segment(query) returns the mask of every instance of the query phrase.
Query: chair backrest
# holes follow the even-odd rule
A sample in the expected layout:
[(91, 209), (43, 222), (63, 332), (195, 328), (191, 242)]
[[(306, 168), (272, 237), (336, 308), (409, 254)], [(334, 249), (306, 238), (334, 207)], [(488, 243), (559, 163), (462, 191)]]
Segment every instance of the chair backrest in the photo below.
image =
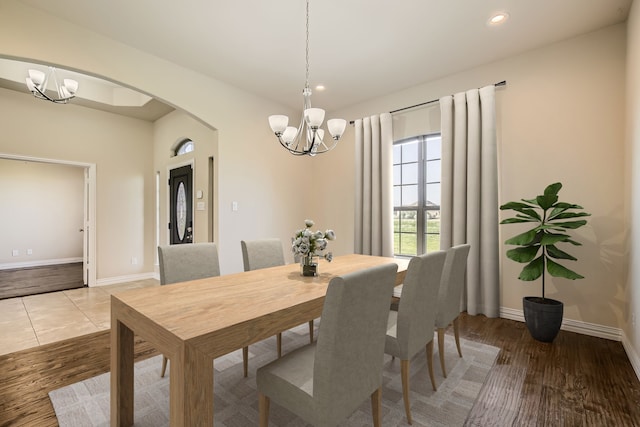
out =
[(215, 243), (192, 243), (190, 244), (183, 244), (162, 246), (158, 246), (160, 277), (161, 285), (216, 276), (220, 276), (220, 269), (217, 248)]
[(463, 244), (454, 246), (447, 250), (447, 255), (443, 272), (438, 301), (438, 312), (436, 318), (436, 327), (441, 328), (447, 327), (460, 313), (460, 305), (464, 286), (467, 267), (467, 260), (470, 248), (470, 244)]
[(402, 359), (408, 360), (433, 339), (439, 292), (445, 260), (447, 256), (447, 251), (437, 251), (414, 257), (410, 261), (403, 285), (402, 294), (398, 307), (396, 336)]
[[(382, 373), (389, 301), (395, 281), (397, 264), (388, 264), (335, 277), (330, 281), (325, 299), (318, 336), (315, 357), (313, 383), (313, 397), (321, 408), (331, 408), (324, 414), (336, 423), (349, 415), (378, 388), (382, 385)], [(326, 420), (327, 425), (332, 424), (331, 420)]]
[(285, 264), (283, 248), (280, 239), (275, 238), (249, 241), (242, 240), (241, 243), (244, 267), (244, 271), (256, 270)]

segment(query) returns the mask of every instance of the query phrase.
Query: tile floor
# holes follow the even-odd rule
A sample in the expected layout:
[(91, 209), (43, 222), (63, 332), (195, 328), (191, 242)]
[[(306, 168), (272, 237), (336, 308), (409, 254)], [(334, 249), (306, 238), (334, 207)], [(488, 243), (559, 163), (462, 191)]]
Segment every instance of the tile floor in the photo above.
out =
[(76, 289), (65, 291), (0, 300), (0, 355), (22, 350), (57, 341), (110, 328), (110, 295), (115, 292), (151, 286), (159, 286), (159, 281), (154, 279), (144, 280), (106, 286)]

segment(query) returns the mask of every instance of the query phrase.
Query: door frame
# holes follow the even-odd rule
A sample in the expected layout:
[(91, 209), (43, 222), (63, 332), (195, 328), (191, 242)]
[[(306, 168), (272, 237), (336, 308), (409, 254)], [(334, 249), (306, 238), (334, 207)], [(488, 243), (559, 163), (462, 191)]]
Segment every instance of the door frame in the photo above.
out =
[[(195, 162), (193, 158), (187, 159), (181, 162), (178, 162), (167, 165), (164, 183), (160, 184), (165, 187), (166, 210), (165, 208), (166, 216), (166, 220), (164, 224), (159, 224), (159, 227), (164, 227), (165, 233), (165, 244), (169, 246), (171, 237), (170, 235), (170, 231), (167, 224), (170, 222), (171, 208), (169, 179), (171, 170), (177, 169), (186, 166), (191, 166), (193, 175), (192, 184), (192, 214), (193, 228), (195, 231), (195, 209), (194, 211), (196, 181)], [(194, 241), (195, 243), (195, 236)]]
[(84, 184), (85, 188), (84, 193), (86, 198), (83, 202), (84, 206), (83, 261), (84, 267), (83, 276), (86, 271), (87, 277), (87, 285), (91, 287), (96, 285), (97, 278), (96, 257), (96, 172), (96, 164), (66, 160), (44, 158), (4, 153), (0, 153), (0, 158), (3, 159), (64, 165), (85, 168), (85, 173)]

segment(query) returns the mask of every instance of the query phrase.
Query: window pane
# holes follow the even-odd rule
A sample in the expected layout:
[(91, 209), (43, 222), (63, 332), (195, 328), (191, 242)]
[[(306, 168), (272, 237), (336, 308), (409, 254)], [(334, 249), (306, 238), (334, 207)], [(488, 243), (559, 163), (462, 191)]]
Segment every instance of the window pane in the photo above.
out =
[(402, 185), (411, 184), (418, 184), (418, 163), (411, 163), (409, 164), (402, 164)]
[(433, 160), (431, 161), (427, 161), (425, 165), (426, 181), (427, 183), (436, 182), (441, 182), (441, 160)]
[(428, 137), (426, 143), (426, 157), (425, 155), (426, 160), (441, 159), (441, 136), (434, 136), (432, 137)]
[(401, 187), (399, 186), (395, 186), (393, 190), (394, 192), (394, 207), (402, 206), (401, 205)]
[(406, 186), (402, 186), (402, 196), (401, 198), (402, 206), (417, 206), (418, 202), (418, 185), (408, 185)]
[(393, 148), (393, 164), (395, 165), (400, 163), (401, 161), (401, 145), (394, 145)]
[(433, 235), (434, 234), (430, 234), (425, 236), (426, 242), (426, 248), (427, 248), (426, 252), (430, 252), (437, 251), (440, 249), (440, 236), (439, 234)]
[(398, 233), (394, 233), (394, 254), (398, 255), (401, 254), (400, 245), (400, 234)]
[(393, 168), (393, 181), (394, 185), (399, 185), (402, 183), (401, 180), (401, 166), (399, 165), (394, 165)]
[(417, 211), (402, 211), (400, 214), (400, 232), (406, 232), (415, 233), (417, 230)]
[(193, 151), (194, 149), (194, 145), (193, 141), (189, 140), (186, 140), (181, 143), (176, 151), (176, 155), (180, 155), (188, 153)]
[(440, 211), (428, 210), (425, 216), (425, 229), (426, 233), (433, 234), (440, 234)]
[(400, 231), (400, 211), (394, 211), (394, 233), (396, 233)]
[(408, 234), (404, 233), (400, 235), (400, 244), (401, 254), (406, 255), (417, 255), (417, 234)]
[(414, 162), (418, 162), (418, 141), (414, 142), (408, 143), (401, 145), (402, 149), (402, 163)]
[(435, 183), (433, 184), (426, 184), (425, 187), (425, 206), (441, 206), (441, 187), (440, 183)]

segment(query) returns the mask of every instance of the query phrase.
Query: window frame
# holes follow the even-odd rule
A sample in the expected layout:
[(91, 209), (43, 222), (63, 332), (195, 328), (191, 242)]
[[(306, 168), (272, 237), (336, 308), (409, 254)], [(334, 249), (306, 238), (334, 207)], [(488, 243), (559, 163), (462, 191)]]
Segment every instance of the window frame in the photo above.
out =
[[(441, 175), (438, 181), (427, 181), (427, 166), (429, 162), (438, 161), (442, 165), (442, 154), (441, 132), (433, 132), (427, 134), (415, 136), (394, 141), (394, 147), (413, 142), (417, 142), (417, 160), (413, 162), (403, 162), (402, 155), (397, 163), (395, 154), (393, 160), (393, 167), (400, 166), (400, 183), (396, 182), (395, 171), (393, 180), (394, 202), (393, 210), (394, 214), (394, 257), (410, 257), (427, 252), (429, 235), (441, 235), (439, 227), (438, 233), (428, 232), (427, 222), (432, 219), (440, 218), (441, 205), (426, 205), (427, 184), (442, 184)], [(416, 205), (404, 205), (396, 206), (396, 199), (395, 195), (396, 189), (400, 187), (400, 203), (402, 203), (402, 193), (403, 181), (403, 165), (417, 163), (417, 177), (418, 197)], [(416, 232), (402, 232), (401, 219), (401, 212), (416, 212), (415, 224)], [(426, 148), (428, 140), (436, 137), (440, 139), (440, 157), (431, 159), (427, 158)], [(416, 254), (402, 253), (402, 234), (415, 235), (416, 245)], [(429, 217), (429, 211), (439, 212), (435, 217)], [(401, 252), (396, 254), (396, 241)], [(400, 221), (396, 229), (396, 220)]]

